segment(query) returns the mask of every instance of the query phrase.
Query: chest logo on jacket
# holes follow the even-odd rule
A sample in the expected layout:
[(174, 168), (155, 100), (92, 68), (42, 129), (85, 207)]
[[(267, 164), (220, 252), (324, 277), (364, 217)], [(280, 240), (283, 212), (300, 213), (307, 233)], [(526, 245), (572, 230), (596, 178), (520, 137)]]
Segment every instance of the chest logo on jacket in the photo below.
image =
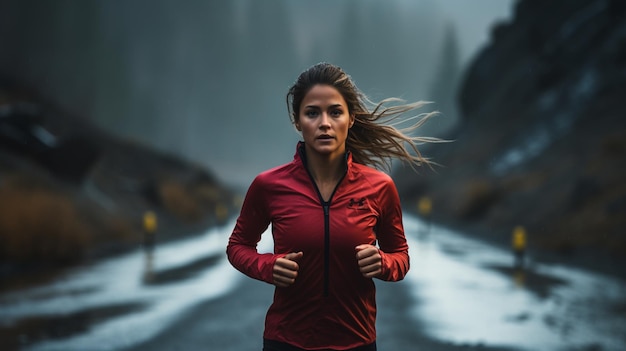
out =
[(352, 198), (349, 200), (348, 207), (350, 209), (359, 209), (361, 210), (368, 209), (366, 197), (362, 197), (360, 198)]

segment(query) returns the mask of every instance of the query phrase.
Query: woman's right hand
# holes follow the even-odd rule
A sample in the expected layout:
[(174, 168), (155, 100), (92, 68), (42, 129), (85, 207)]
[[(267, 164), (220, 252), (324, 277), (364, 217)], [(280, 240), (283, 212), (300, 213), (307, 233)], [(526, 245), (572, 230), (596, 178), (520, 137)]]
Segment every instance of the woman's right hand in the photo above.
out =
[(275, 286), (280, 287), (287, 287), (293, 284), (298, 274), (299, 266), (297, 262), (303, 257), (303, 252), (298, 252), (296, 253), (290, 253), (281, 258), (277, 259), (273, 267), (273, 282)]

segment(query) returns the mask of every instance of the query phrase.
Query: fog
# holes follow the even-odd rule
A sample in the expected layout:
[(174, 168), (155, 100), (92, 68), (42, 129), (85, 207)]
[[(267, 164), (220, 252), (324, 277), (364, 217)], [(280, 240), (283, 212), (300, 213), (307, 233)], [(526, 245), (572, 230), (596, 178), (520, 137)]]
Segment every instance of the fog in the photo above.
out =
[(300, 72), (316, 62), (327, 61), (343, 67), (373, 101), (392, 96), (410, 100), (434, 100), (443, 116), (424, 127), (420, 134), (439, 136), (454, 125), (459, 117), (451, 102), (464, 68), (488, 41), (492, 25), (511, 17), (514, 0), (403, 0), (385, 1), (363, 0), (329, 1), (183, 1), (12, 1), (0, 3), (0, 74), (32, 87), (71, 113), (87, 118), (107, 131), (185, 158), (205, 166), (227, 184), (243, 188), (261, 171), (291, 160), (299, 136), (290, 123), (286, 110), (285, 93)]

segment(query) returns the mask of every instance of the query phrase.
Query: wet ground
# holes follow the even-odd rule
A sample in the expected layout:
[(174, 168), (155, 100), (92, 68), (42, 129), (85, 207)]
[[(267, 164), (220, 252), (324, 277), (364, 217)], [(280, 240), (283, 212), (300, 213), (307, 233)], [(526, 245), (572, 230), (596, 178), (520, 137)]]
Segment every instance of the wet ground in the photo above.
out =
[[(426, 233), (424, 223), (408, 215), (405, 224), (411, 250), (411, 270), (404, 281), (397, 283), (378, 282), (378, 344), (380, 350), (547, 350), (613, 351), (626, 350), (626, 282), (574, 268), (536, 262), (530, 256), (524, 269), (514, 268), (511, 253), (463, 236), (445, 228), (434, 226)], [(270, 285), (246, 278), (229, 265), (224, 254), (225, 244), (232, 226), (230, 224), (189, 239), (160, 246), (151, 254), (138, 251), (86, 267), (81, 267), (46, 285), (0, 295), (0, 345), (6, 350), (260, 350), (265, 312), (271, 300), (272, 289)], [(268, 252), (272, 247), (266, 236), (259, 249)]]

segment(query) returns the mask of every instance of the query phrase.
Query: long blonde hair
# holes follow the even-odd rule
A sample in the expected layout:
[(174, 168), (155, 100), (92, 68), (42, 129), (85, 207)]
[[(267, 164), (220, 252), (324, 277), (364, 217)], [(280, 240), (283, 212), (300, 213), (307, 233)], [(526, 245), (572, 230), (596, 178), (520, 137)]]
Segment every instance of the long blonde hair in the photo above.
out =
[(430, 118), (437, 114), (437, 112), (422, 113), (407, 119), (416, 121), (408, 127), (402, 128), (395, 127), (401, 122), (400, 117), (406, 113), (420, 108), (429, 103), (422, 101), (406, 104), (395, 98), (386, 99), (376, 104), (371, 102), (356, 86), (349, 75), (344, 72), (340, 67), (327, 63), (319, 63), (302, 72), (287, 94), (286, 99), (291, 122), (296, 123), (299, 117), (298, 112), (303, 99), (312, 87), (319, 84), (332, 86), (338, 90), (345, 100), (350, 114), (355, 116), (354, 125), (350, 128), (346, 142), (346, 150), (352, 153), (352, 157), (355, 162), (381, 168), (391, 169), (391, 160), (395, 158), (407, 163), (413, 167), (424, 165), (431, 166), (435, 163), (423, 156), (417, 145), (429, 142), (441, 142), (439, 138), (413, 136), (409, 134), (421, 126)]

